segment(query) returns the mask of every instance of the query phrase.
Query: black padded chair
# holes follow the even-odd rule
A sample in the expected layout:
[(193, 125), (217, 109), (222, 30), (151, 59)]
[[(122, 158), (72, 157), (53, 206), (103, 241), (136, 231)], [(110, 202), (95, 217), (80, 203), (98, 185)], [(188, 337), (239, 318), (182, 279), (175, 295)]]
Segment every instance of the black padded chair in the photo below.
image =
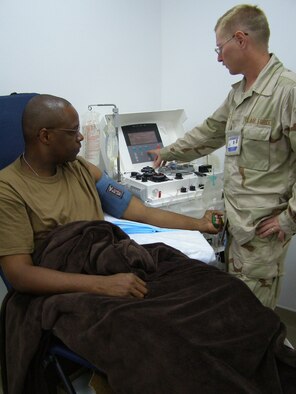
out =
[[(0, 170), (14, 161), (24, 150), (24, 143), (22, 131), (22, 114), (27, 102), (38, 93), (12, 93), (11, 95), (5, 96), (0, 96), (0, 134), (1, 138), (0, 151)], [(58, 380), (61, 381), (65, 389), (68, 394), (76, 394), (76, 392), (70, 378), (65, 371), (62, 365), (62, 360), (66, 360), (86, 369), (99, 372), (96, 368), (86, 360), (73, 352), (64, 345), (61, 341), (56, 338), (53, 343), (49, 348), (43, 362), (45, 369), (52, 365)], [(5, 277), (2, 270), (0, 269), (1, 276), (8, 290), (12, 287)]]

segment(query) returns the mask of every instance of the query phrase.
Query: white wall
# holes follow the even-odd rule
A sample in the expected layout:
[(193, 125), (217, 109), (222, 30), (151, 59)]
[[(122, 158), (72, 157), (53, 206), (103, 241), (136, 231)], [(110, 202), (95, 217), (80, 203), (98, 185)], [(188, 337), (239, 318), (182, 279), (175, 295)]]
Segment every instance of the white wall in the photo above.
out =
[(115, 103), (121, 112), (128, 112), (159, 108), (161, 104), (161, 69), (160, 65), (161, 53), (160, 30), (161, 26), (161, 5), (159, 0), (41, 0), (0, 0), (0, 51), (1, 55), (0, 70), (0, 95), (9, 94), (14, 91), (21, 92), (30, 92), (49, 93), (61, 96), (69, 100), (82, 115), (87, 109), (89, 103)]
[[(240, 77), (231, 77), (226, 69), (216, 61), (214, 26), (218, 17), (238, 2), (229, 0), (150, 0), (9, 0), (0, 0), (0, 96), (14, 92), (35, 92), (56, 94), (70, 100), (81, 115), (87, 111), (87, 105), (91, 103), (111, 102), (117, 104), (121, 113), (163, 109), (184, 108), (187, 114), (186, 129), (190, 128), (213, 112), (224, 99), (231, 86)], [(270, 49), (277, 54), (287, 66), (296, 71), (296, 57), (293, 49), (295, 33), (294, 22), (296, 11), (296, 0), (260, 0), (255, 3), (264, 9), (270, 21), (271, 33)], [(288, 257), (288, 274), (285, 279), (280, 304), (296, 310), (296, 300), (293, 282), (296, 277), (296, 265), (291, 257), (296, 254), (295, 241), (292, 250)], [(215, 159), (222, 166), (224, 152), (222, 148)]]
[(296, 290), (295, 286), (296, 278), (296, 236), (295, 234), (291, 241), (291, 245), (288, 251), (287, 258), (286, 256), (285, 275), (283, 281), (282, 288), (278, 305), (284, 308), (290, 309), (296, 312)]

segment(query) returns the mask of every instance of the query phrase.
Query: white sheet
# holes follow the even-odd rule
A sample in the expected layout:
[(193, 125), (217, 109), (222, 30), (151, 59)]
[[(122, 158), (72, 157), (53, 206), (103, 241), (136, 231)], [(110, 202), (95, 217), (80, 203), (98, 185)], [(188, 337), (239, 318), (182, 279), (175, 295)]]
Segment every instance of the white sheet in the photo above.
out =
[(133, 239), (140, 244), (146, 244), (158, 242), (162, 242), (168, 245), (178, 249), (188, 256), (188, 257), (196, 259), (208, 264), (215, 264), (216, 259), (214, 250), (199, 231), (171, 229), (165, 229), (154, 226), (144, 224), (115, 218), (106, 214), (104, 219), (117, 225), (125, 231), (127, 232), (131, 239)]

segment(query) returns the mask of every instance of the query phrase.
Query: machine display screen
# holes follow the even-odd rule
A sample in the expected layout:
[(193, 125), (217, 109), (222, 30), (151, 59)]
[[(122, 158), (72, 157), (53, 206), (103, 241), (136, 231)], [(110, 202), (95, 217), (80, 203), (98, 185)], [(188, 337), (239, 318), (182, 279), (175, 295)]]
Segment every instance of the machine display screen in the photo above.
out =
[(129, 153), (131, 160), (133, 164), (138, 163), (143, 163), (148, 162), (153, 160), (153, 157), (146, 152), (149, 150), (159, 148), (163, 147), (163, 146), (159, 131), (156, 123), (147, 123), (143, 124), (134, 124), (121, 127)]
[(147, 132), (129, 133), (128, 132), (128, 136), (130, 143), (131, 146), (138, 145), (146, 144), (157, 143), (158, 142), (157, 137), (155, 133), (155, 131), (145, 131)]

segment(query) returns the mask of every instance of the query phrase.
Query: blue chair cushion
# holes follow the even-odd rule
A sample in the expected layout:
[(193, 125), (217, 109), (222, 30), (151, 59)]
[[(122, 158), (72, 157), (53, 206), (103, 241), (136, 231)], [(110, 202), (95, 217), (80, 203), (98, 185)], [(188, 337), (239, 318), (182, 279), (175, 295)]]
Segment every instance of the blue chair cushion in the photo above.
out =
[(22, 117), (23, 111), (27, 103), (37, 93), (25, 93), (15, 94), (17, 93), (6, 96), (0, 96), (0, 135), (1, 139), (0, 150), (0, 169), (1, 169), (12, 163), (24, 150), (24, 143), (22, 129)]

